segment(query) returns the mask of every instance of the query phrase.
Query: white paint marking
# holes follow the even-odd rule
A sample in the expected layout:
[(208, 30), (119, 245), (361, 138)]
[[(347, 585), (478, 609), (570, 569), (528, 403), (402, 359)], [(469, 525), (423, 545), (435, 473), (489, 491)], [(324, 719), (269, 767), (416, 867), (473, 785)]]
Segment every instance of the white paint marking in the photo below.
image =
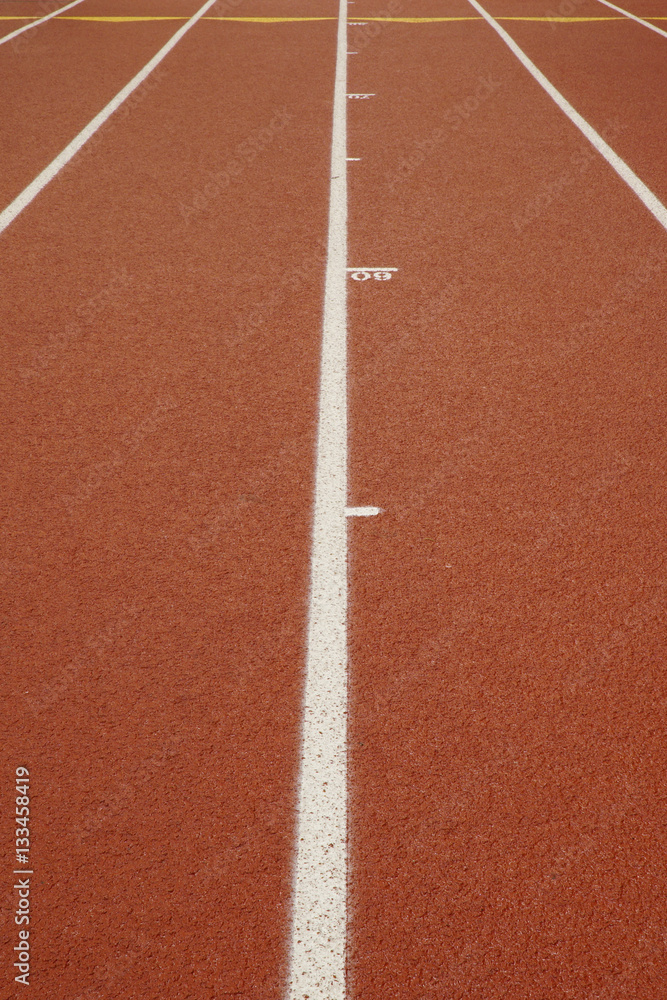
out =
[(369, 506), (367, 507), (346, 507), (345, 513), (346, 517), (364, 517), (375, 516), (383, 512), (383, 508)]
[(631, 19), (655, 32), (667, 38), (667, 33), (666, 31), (635, 15), (626, 10), (615, 5), (607, 0), (599, 0), (599, 2)]
[(367, 99), (373, 96), (377, 96), (374, 94), (353, 93), (355, 94), (347, 94), (347, 97), (351, 99)]
[(347, 23), (350, 25), (360, 26), (365, 25), (369, 22), (351, 22), (351, 21)]
[(76, 154), (92, 136), (147, 77), (191, 28), (218, 0), (208, 0), (172, 37), (145, 66), (65, 148), (0, 214), (0, 233), (4, 231), (10, 224), (33, 200), (42, 190)]
[(41, 18), (17, 29), (0, 39), (0, 45), (5, 43), (25, 32), (49, 20), (83, 2), (83, 0), (75, 0), (65, 6), (56, 10)]
[(359, 161), (362, 159), (358, 157), (348, 157), (345, 159), (349, 162), (354, 161)]
[(398, 268), (377, 268), (379, 267), (354, 268), (348, 267), (346, 270), (351, 274), (351, 278), (356, 281), (365, 281), (372, 277), (376, 280), (390, 280), (393, 272), (398, 271)]
[(667, 230), (667, 209), (634, 172), (613, 150), (550, 82), (527, 56), (514, 40), (476, 0), (469, 0), (470, 4), (476, 9), (499, 35), (519, 60), (567, 116), (633, 191), (660, 224)]
[(346, 276), (347, 236), (346, 128), (347, 26), (346, 0), (340, 0), (334, 93), (329, 217), (322, 342), (310, 592), (298, 810), (297, 851), (294, 882), (289, 989), (289, 1000), (345, 1000), (347, 841), (347, 532), (345, 514), (347, 495), (347, 441)]

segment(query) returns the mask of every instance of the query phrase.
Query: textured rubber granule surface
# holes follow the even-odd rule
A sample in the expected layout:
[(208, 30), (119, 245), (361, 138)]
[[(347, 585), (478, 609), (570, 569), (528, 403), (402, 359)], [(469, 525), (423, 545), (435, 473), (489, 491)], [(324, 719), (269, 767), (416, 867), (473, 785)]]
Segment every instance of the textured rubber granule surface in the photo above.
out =
[[(12, 283), (1, 302), (10, 360), (3, 369), (5, 470), (3, 592), (8, 774), (19, 764), (30, 766), (34, 841), (33, 981), (39, 998), (280, 997), (286, 966), (307, 589), (330, 127), (331, 74), (325, 58), (333, 28), (327, 23), (291, 27), (278, 46), (263, 26), (197, 26), (170, 55), (156, 87), (124, 117), (109, 120), (97, 145), (53, 182), (3, 236), (3, 258), (12, 261)], [(95, 60), (78, 67), (78, 86), (88, 93), (95, 88)]]
[[(665, 981), (665, 743), (664, 412), (667, 252), (664, 233), (484, 23), (434, 26), (396, 26), (375, 42), (372, 57), (353, 64), (350, 89), (377, 95), (351, 111), (350, 144), (365, 166), (351, 177), (350, 260), (355, 265), (399, 267), (391, 282), (364, 281), (351, 290), (352, 503), (377, 504), (386, 513), (354, 524), (351, 542), (351, 994), (354, 998), (661, 998)], [(624, 109), (626, 145), (639, 133), (637, 79), (633, 117)], [(560, 176), (566, 178), (556, 192), (546, 186)]]
[[(667, 977), (665, 810), (665, 434), (667, 234), (466, 0), (357, 1), (348, 7), (348, 92), (373, 96), (348, 100), (349, 267), (396, 267), (390, 280), (348, 280), (349, 505), (382, 507), (379, 516), (349, 519), (349, 817), (348, 984), (349, 1000), (664, 1000)], [(328, 0), (220, 0), (0, 237), (3, 264), (2, 491), (3, 831), (11, 862), (14, 769), (29, 766), (31, 825), (31, 994), (38, 1000), (277, 1000), (286, 994), (293, 881), (338, 8)], [(199, 9), (198, 0), (89, 0), (0, 48), (4, 208)], [(489, 0), (487, 8), (559, 90), (661, 199), (667, 199), (662, 147), (667, 40), (591, 0), (567, 6), (571, 17), (608, 19), (548, 23), (565, 5)], [(1, 1000), (27, 995), (13, 979), (10, 959), (0, 973)], [(663, 4), (632, 2), (636, 15), (661, 17)], [(15, 0), (0, 11), (19, 18), (38, 6)], [(9, 920), (1, 953), (11, 956), (18, 928)], [(12, 915), (17, 895), (6, 877), (2, 897)], [(93, 21), (133, 15), (177, 20)], [(285, 24), (233, 19), (304, 17)]]

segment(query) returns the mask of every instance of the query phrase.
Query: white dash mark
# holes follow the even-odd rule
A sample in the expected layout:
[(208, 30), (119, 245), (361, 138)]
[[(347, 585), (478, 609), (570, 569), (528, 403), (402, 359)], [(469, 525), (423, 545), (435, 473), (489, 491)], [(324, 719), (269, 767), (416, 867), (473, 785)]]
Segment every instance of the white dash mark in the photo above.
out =
[(383, 512), (383, 509), (378, 507), (367, 506), (365, 507), (346, 507), (345, 512), (346, 517), (368, 517), (377, 515)]
[(354, 157), (346, 157), (347, 161), (360, 161), (361, 159), (362, 158)]

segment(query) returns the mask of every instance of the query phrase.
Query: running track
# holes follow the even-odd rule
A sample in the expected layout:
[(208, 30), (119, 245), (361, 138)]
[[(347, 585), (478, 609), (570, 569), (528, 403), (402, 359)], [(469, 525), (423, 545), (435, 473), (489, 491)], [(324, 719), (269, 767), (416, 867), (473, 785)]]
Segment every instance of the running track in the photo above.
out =
[[(33, 183), (199, 10), (198, 0), (88, 0), (0, 44), (3, 399), (2, 575), (4, 928), (1, 1000), (274, 1000), (663, 1000), (667, 995), (665, 432), (667, 293), (667, 176), (664, 153), (667, 40), (667, 8), (662, 0), (622, 0), (645, 25), (596, 0), (425, 0), (354, 0), (217, 0), (36, 194)], [(30, 769), (30, 987), (15, 982), (14, 785), (16, 767)], [(4, 0), (0, 36), (10, 35), (58, 8), (28, 0)], [(388, 281), (351, 273), (347, 268), (396, 268)], [(563, 110), (564, 103), (585, 121), (586, 136)], [(525, 64), (557, 90), (560, 106)]]

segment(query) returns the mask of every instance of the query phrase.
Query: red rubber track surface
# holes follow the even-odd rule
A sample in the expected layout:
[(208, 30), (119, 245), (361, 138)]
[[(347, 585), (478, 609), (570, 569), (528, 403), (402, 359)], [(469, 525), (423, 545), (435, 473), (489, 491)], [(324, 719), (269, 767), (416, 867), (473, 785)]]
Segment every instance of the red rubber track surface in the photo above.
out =
[[(2, 296), (7, 361), (2, 369), (4, 486), (3, 635), (6, 776), (21, 764), (30, 767), (34, 834), (33, 987), (39, 999), (281, 997), (286, 966), (312, 499), (314, 434), (327, 208), (335, 21), (297, 25), (197, 25), (169, 55), (158, 85), (126, 116), (109, 120), (92, 152), (54, 180), (2, 236), (2, 255), (11, 265), (11, 283)], [(100, 65), (86, 24), (74, 34), (83, 44), (76, 86), (88, 95), (96, 89)], [(157, 28), (136, 30), (135, 68), (157, 43)], [(23, 996), (4, 970), (0, 997)], [(237, 147), (254, 139), (261, 150), (250, 160)], [(14, 802), (4, 781), (5, 817)], [(2, 890), (13, 910), (11, 881)], [(227, 170), (232, 181), (210, 180)]]
[[(196, 0), (177, 0), (166, 7), (163, 0), (148, 0), (138, 8), (136, 0), (86, 0), (62, 16), (36, 27), (0, 47), (0, 71), (3, 81), (0, 123), (0, 147), (5, 151), (0, 176), (0, 202), (3, 206), (11, 201), (156, 53), (184, 22), (170, 20), (116, 23), (73, 21), (69, 18), (116, 16), (167, 16), (190, 17), (203, 5)], [(303, 9), (296, 0), (268, 0), (260, 5), (248, 3), (234, 4), (222, 1), (208, 12), (210, 16), (299, 16)], [(134, 101), (158, 87), (161, 77), (170, 71), (170, 63), (162, 63), (156, 77), (147, 79)], [(309, 16), (336, 16), (327, 0), (309, 4)], [(206, 28), (221, 38), (230, 25), (206, 22)], [(9, 33), (24, 22), (0, 22), (0, 36)], [(31, 17), (35, 13), (33, 6), (22, 3), (22, 12)], [(115, 128), (113, 119), (105, 128)]]
[[(0, 70), (3, 82), (3, 113), (0, 117), (0, 146), (3, 150), (3, 168), (0, 178), (0, 198), (4, 208), (68, 144), (149, 60), (177, 30), (178, 22), (114, 23), (61, 21), (55, 18), (45, 24), (36, 27), (0, 47)], [(71, 14), (86, 11), (93, 16), (101, 5), (85, 0)], [(191, 2), (186, 9), (190, 15), (201, 5)], [(151, 91), (158, 79), (144, 85), (144, 91)], [(114, 129), (116, 124), (112, 118), (105, 127)], [(162, 64), (162, 73), (169, 73), (169, 65)]]
[[(400, 267), (394, 281), (358, 284), (351, 295), (352, 502), (382, 506), (383, 516), (354, 524), (352, 539), (351, 997), (360, 998), (657, 998), (665, 996), (665, 856), (665, 537), (664, 412), (667, 255), (666, 234), (484, 23), (392, 27), (353, 66), (349, 89), (378, 95), (351, 110), (350, 146), (364, 162), (351, 165), (350, 263)], [(655, 46), (649, 31), (630, 24), (612, 28), (627, 33), (622, 137), (640, 174), (658, 166), (640, 129), (649, 74), (629, 76)], [(585, 93), (600, 117), (616, 115), (606, 64), (591, 45)], [(536, 42), (527, 52), (550, 74), (537, 39), (550, 28), (522, 26), (511, 33)], [(603, 51), (611, 28), (584, 24), (580, 31)], [(583, 84), (570, 67), (568, 96), (577, 106)], [(551, 201), (543, 195), (546, 180), (568, 177)], [(563, 43), (558, 53), (582, 59), (583, 41), (572, 55)]]
[[(665, 170), (662, 137), (667, 126), (667, 111), (664, 98), (667, 88), (666, 38), (627, 18), (597, 23), (501, 22), (529, 57), (585, 119), (593, 126), (663, 202), (667, 202), (667, 174)], [(493, 17), (526, 15), (534, 11), (534, 4), (528, 0), (489, 0), (485, 7)], [(592, 0), (587, 0), (577, 8), (575, 16), (599, 16), (601, 11), (615, 13)], [(549, 164), (546, 158), (542, 162), (542, 168), (549, 177)]]
[[(350, 766), (349, 1000), (664, 1000), (667, 979), (665, 809), (665, 434), (667, 234), (481, 19), (350, 29), (348, 91), (376, 96), (349, 104), (349, 218), (349, 265), (398, 267), (391, 281), (349, 282), (350, 504), (382, 506), (379, 517), (350, 519)], [(332, 20), (283, 24), (201, 22), (0, 238), (6, 281), (0, 303), (3, 344), (2, 506), (3, 816), (12, 816), (14, 769), (31, 768), (31, 982), (35, 1000), (271, 1000), (285, 996), (305, 643), (337, 8), (330, 0), (246, 0), (210, 11), (225, 16), (321, 16)], [(56, 20), (0, 48), (4, 98), (1, 204), (8, 204), (184, 22), (108, 23)], [(628, 20), (552, 24), (502, 21), (530, 57), (663, 201), (667, 194), (662, 148), (667, 40)], [(477, 16), (465, 1), (397, 0), (393, 7), (357, 0), (349, 18)], [(192, 15), (199, 2), (86, 0), (71, 15)], [(6, 924), (0, 999), (26, 996), (9, 969), (17, 928)], [(559, 11), (514, 0), (487, 0), (493, 16), (550, 16)], [(572, 16), (612, 16), (609, 8), (584, 0)], [(11, 915), (17, 902), (8, 876), (1, 891)], [(665, 5), (648, 0), (635, 13), (659, 16)]]
[[(654, 23), (659, 27), (666, 28), (661, 19), (667, 18), (667, 10), (663, 0), (629, 0), (625, 2), (615, 5), (643, 19)], [(616, 15), (615, 11), (600, 5), (605, 14)], [(598, 16), (600, 8), (596, 7), (594, 11), (594, 16)]]

